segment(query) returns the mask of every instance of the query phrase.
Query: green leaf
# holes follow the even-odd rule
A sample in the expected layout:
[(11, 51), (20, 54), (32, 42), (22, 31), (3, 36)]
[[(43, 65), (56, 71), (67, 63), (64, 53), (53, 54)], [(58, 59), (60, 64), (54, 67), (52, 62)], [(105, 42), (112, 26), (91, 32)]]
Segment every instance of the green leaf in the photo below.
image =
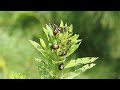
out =
[(76, 34), (69, 39), (72, 40), (72, 43), (75, 43), (77, 40), (79, 36), (79, 35)]
[(47, 56), (42, 52), (44, 51), (40, 45), (34, 41), (30, 40), (29, 40), (32, 45), (40, 52), (41, 52), (42, 55), (47, 58)]
[(51, 36), (51, 39), (50, 39), (52, 43), (57, 44), (57, 41), (55, 37), (53, 36)]
[(64, 68), (66, 69), (67, 68), (73, 67), (78, 65), (78, 63), (76, 63), (76, 60), (70, 60), (65, 66)]
[(51, 75), (49, 68), (45, 65), (47, 64), (43, 63), (39, 65), (38, 68), (40, 75), (41, 78), (44, 79), (49, 79), (50, 78), (52, 74)]
[(47, 64), (45, 65), (49, 66), (49, 62), (47, 58), (43, 57), (38, 57), (40, 58), (35, 58), (36, 61), (40, 63), (38, 64), (42, 63)]
[(43, 60), (36, 58), (34, 59), (38, 62), (41, 62)]
[(46, 24), (46, 28), (48, 29), (43, 28), (45, 29), (43, 30), (49, 32), (47, 33), (48, 41), (52, 43), (53, 43), (57, 42), (54, 40), (56, 40), (53, 34), (53, 29), (52, 31), (51, 27)]
[(10, 73), (9, 78), (10, 79), (26, 79), (26, 76), (20, 73)]
[(42, 27), (45, 33), (48, 40), (49, 42), (49, 38), (48, 34), (49, 34), (48, 30), (43, 27)]
[[(81, 68), (80, 69), (83, 73), (84, 72), (88, 69), (90, 69), (97, 64), (91, 63), (91, 64), (87, 64), (85, 65)], [(78, 72), (79, 72), (79, 70), (79, 69), (75, 71)]]
[(81, 42), (78, 44), (72, 45), (67, 53), (68, 54), (64, 57), (67, 57), (71, 55), (79, 46)]
[(60, 27), (64, 27), (64, 24), (62, 20), (61, 19), (60, 26)]
[(54, 56), (53, 58), (46, 50), (42, 49), (42, 47), (37, 43), (31, 40), (29, 40), (34, 47), (46, 58), (50, 58), (50, 59), (54, 60)]
[(46, 57), (46, 55), (42, 52), (44, 51), (40, 45), (34, 41), (30, 40), (29, 40), (34, 47), (40, 52), (41, 52), (42, 55)]
[(46, 27), (48, 31), (50, 36), (53, 36), (53, 31), (46, 23)]
[(82, 39), (78, 39), (80, 40), (77, 40), (71, 44), (75, 44), (79, 42), (82, 42)]
[(83, 58), (79, 58), (77, 59), (77, 63), (81, 62), (79, 63), (83, 64), (92, 63), (93, 62), (97, 59), (99, 58), (97, 57), (87, 57)]
[[(42, 56), (44, 56), (45, 59), (43, 59), (41, 56), (42, 59), (41, 60), (44, 60), (45, 63), (48, 64), (48, 60), (49, 60), (49, 63), (53, 64), (52, 60), (51, 60), (51, 56), (48, 53), (46, 53), (46, 51), (44, 49), (42, 49), (42, 47), (37, 43), (31, 40), (29, 40), (31, 43), (42, 54)], [(53, 58), (52, 59), (53, 59)], [(49, 59), (50, 59), (50, 60)]]
[[(41, 55), (37, 58), (34, 59), (37, 61), (38, 61), (40, 66), (43, 67), (41, 66), (48, 68), (50, 69), (48, 70), (53, 70), (54, 68), (54, 63), (55, 65), (54, 61), (49, 57), (51, 56), (48, 56), (49, 54), (45, 52), (42, 51), (46, 51), (44, 50), (40, 51), (43, 53), (41, 54), (44, 54), (44, 56), (42, 55), (41, 57)], [(45, 65), (42, 65), (43, 64)]]
[(38, 49), (38, 52), (39, 50), (42, 54), (44, 56), (49, 59), (50, 58), (52, 60), (54, 60), (54, 57), (45, 50), (41, 49)]
[(65, 27), (67, 27), (67, 23), (66, 22)]
[(71, 24), (69, 28), (69, 31), (72, 32), (73, 32), (73, 25)]
[(78, 73), (74, 72), (70, 72), (63, 75), (63, 78), (66, 79), (72, 79), (77, 76), (81, 73), (82, 73), (82, 71)]
[(46, 45), (43, 39), (41, 38), (40, 37), (40, 42), (43, 48), (46, 49)]
[(89, 69), (90, 69), (94, 66), (96, 65), (93, 63), (89, 64), (87, 64), (83, 66), (83, 67), (78, 69), (73, 72), (70, 72), (63, 75), (64, 78), (67, 79), (72, 79), (76, 77), (80, 74), (84, 72)]
[(29, 40), (32, 45), (37, 49), (42, 49), (42, 47), (37, 43), (35, 41)]
[(83, 58), (79, 58), (76, 60), (71, 60), (65, 65), (65, 69), (68, 68), (76, 66), (82, 64), (92, 63), (93, 62), (97, 59), (99, 58), (97, 57), (87, 57)]

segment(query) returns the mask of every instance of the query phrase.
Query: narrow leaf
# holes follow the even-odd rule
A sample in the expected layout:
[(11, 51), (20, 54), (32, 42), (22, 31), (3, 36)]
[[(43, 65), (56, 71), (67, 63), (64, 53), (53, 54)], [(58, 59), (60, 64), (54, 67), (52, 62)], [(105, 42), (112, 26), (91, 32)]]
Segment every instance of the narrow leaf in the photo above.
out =
[(36, 58), (34, 59), (38, 62), (41, 62), (43, 60)]
[(68, 54), (64, 57), (68, 57), (70, 55), (79, 47), (80, 43), (79, 44), (73, 45), (72, 45), (67, 53)]
[(69, 39), (72, 40), (72, 43), (76, 42), (77, 38), (78, 40), (79, 35), (76, 34)]
[(48, 40), (49, 42), (49, 38), (48, 34), (49, 34), (48, 30), (43, 27), (42, 27), (45, 33)]
[(61, 19), (60, 26), (60, 27), (64, 27), (64, 24), (62, 20)]
[(43, 39), (41, 38), (40, 37), (40, 42), (43, 48), (46, 49), (46, 45)]
[(37, 49), (42, 49), (42, 48), (37, 42), (30, 40), (29, 40), (32, 45)]
[(74, 72), (70, 72), (64, 75), (64, 78), (67, 79), (72, 79), (76, 77), (87, 70), (92, 68), (92, 67), (96, 65), (93, 63), (89, 64), (91, 65), (88, 64), (83, 66), (83, 67), (76, 70)]
[(53, 31), (46, 23), (46, 27), (48, 31), (50, 36), (53, 36)]
[(97, 59), (99, 58), (97, 57), (87, 57), (83, 58), (79, 58), (76, 60), (70, 60), (65, 66), (65, 68), (68, 68), (76, 66), (82, 64), (92, 63), (93, 62)]
[(76, 63), (85, 64), (94, 62), (97, 58), (98, 60), (98, 57), (86, 57), (84, 58), (78, 58), (76, 61)]
[(67, 23), (66, 22), (65, 27), (67, 27)]
[(34, 47), (46, 58), (49, 58), (53, 60), (55, 59), (48, 53), (46, 53), (48, 52), (43, 49), (42, 48), (39, 44), (31, 40), (29, 40)]
[(71, 44), (75, 44), (83, 41), (82, 40), (82, 39), (78, 39), (80, 40), (77, 40), (73, 43)]
[[(90, 69), (97, 64), (92, 63), (91, 64), (87, 64), (85, 65), (81, 68), (79, 69), (84, 72), (88, 69)], [(79, 70), (76, 70), (76, 72), (79, 72)]]
[(69, 28), (69, 31), (72, 32), (73, 32), (73, 25), (71, 24)]
[(80, 74), (82, 71), (78, 73), (74, 72), (65, 73), (63, 76), (64, 79), (72, 79)]
[(50, 58), (52, 60), (54, 60), (54, 57), (50, 55), (52, 54), (49, 54), (46, 50), (40, 49), (37, 50), (40, 51), (42, 55), (49, 59)]
[(67, 68), (73, 67), (78, 65), (78, 63), (76, 63), (76, 60), (70, 60), (65, 66), (64, 68), (66, 69)]

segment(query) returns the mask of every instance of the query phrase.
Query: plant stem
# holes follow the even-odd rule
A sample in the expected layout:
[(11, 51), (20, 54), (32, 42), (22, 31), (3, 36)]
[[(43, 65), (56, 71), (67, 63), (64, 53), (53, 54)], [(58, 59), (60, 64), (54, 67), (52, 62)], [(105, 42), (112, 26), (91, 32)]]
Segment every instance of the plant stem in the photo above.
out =
[(60, 79), (62, 79), (63, 73), (63, 71), (61, 71), (60, 75)]

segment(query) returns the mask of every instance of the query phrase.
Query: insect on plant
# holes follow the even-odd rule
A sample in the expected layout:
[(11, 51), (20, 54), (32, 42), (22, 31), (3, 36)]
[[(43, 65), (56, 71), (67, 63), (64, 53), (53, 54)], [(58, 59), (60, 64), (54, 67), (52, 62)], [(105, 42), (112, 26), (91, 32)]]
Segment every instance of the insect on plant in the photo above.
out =
[[(39, 58), (35, 58), (35, 59), (38, 63), (38, 69), (40, 76), (41, 79), (70, 79), (75, 78), (79, 75), (84, 72), (88, 69), (90, 69), (95, 65), (94, 61), (99, 58), (97, 57), (86, 57), (69, 60), (67, 60), (67, 56), (68, 57), (78, 48), (82, 41), (82, 39), (78, 39), (79, 37), (79, 35), (75, 34), (73, 36), (73, 25), (68, 26), (66, 22), (65, 26), (63, 22), (61, 19), (60, 25), (52, 24), (47, 25), (46, 23), (46, 28), (43, 27), (44, 34), (45, 34), (47, 42), (46, 40), (45, 42), (45, 38), (40, 38), (40, 43), (38, 43), (34, 41), (30, 40), (31, 44), (40, 52), (41, 56)], [(76, 69), (72, 69), (77, 66), (78, 68)]]

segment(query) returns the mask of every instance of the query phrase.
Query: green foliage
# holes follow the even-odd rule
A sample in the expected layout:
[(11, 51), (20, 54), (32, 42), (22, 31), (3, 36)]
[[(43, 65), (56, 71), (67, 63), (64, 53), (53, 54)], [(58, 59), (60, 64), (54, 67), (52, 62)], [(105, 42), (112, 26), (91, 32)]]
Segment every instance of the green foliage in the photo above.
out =
[(2, 68), (2, 71), (4, 75), (3, 74), (3, 78), (7, 78), (7, 68), (6, 63), (3, 57), (1, 55), (0, 57), (0, 68)]
[(65, 68), (68, 68), (76, 66), (82, 64), (92, 63), (98, 58), (92, 57), (93, 58), (89, 57), (84, 57), (86, 58), (79, 58), (76, 60), (71, 60), (66, 64)]
[(20, 73), (17, 73), (13, 74), (15, 73), (10, 73), (9, 78), (10, 79), (26, 79), (26, 76)]
[[(9, 74), (9, 73), (13, 72), (20, 73), (18, 72), (24, 73), (27, 77), (34, 78), (38, 78), (40, 77), (38, 72), (37, 65), (40, 63), (33, 61), (34, 57), (38, 57), (38, 59), (43, 58), (40, 60), (45, 60), (45, 62), (49, 61), (41, 54), (31, 46), (28, 40), (32, 40), (37, 42), (37, 43), (41, 45), (39, 39), (37, 38), (42, 38), (44, 41), (46, 45), (47, 50), (50, 52), (47, 47), (48, 47), (48, 38), (45, 37), (47, 33), (48, 37), (49, 37), (48, 33), (48, 29), (46, 34), (44, 34), (44, 29), (43, 31), (41, 27), (46, 27), (46, 22), (52, 22), (57, 24), (58, 25), (61, 19), (66, 22), (71, 28), (71, 22), (75, 29), (71, 29), (74, 33), (79, 35), (78, 39), (82, 38), (83, 40), (80, 46), (76, 49), (74, 53), (67, 57), (66, 56), (66, 61), (73, 60), (77, 60), (77, 57), (86, 57), (86, 55), (89, 57), (95, 56), (95, 57), (99, 56), (101, 60), (96, 60), (97, 65), (93, 68), (89, 70), (88, 70), (84, 73), (79, 75), (74, 78), (85, 78), (90, 79), (88, 78), (106, 79), (113, 78), (119, 79), (120, 77), (120, 69), (119, 71), (120, 65), (119, 66), (120, 58), (120, 34), (119, 36), (120, 30), (120, 11), (67, 11), (1, 11), (0, 14), (0, 55), (3, 59), (0, 61), (2, 65), (1, 64), (0, 71), (0, 78), (8, 78)], [(78, 66), (76, 67), (72, 67), (68, 69), (64, 70), (64, 72), (66, 72), (70, 70), (74, 71), (76, 69), (80, 67)], [(53, 37), (53, 39), (50, 39), (51, 42), (55, 42)], [(53, 54), (52, 54), (52, 56), (57, 56)], [(3, 62), (5, 63), (3, 66)]]
[[(83, 39), (78, 39), (79, 35), (72, 35), (73, 33), (72, 31), (73, 27), (72, 25), (68, 26), (67, 25), (66, 23), (65, 26), (62, 20), (59, 27), (55, 24), (50, 24), (49, 27), (46, 23), (46, 28), (43, 28), (44, 31), (46, 35), (48, 42), (45, 43), (43, 39), (41, 37), (40, 39), (40, 43), (37, 43), (31, 40), (30, 41), (33, 46), (43, 55), (44, 59), (40, 57), (39, 59), (37, 58), (36, 57), (36, 62), (37, 60), (39, 64), (38, 69), (39, 67), (40, 78), (54, 78), (58, 79), (69, 78), (71, 79), (77, 76), (83, 72), (84, 72), (88, 69), (89, 69), (96, 65), (92, 62), (99, 58), (93, 57), (78, 58), (77, 60), (71, 60), (67, 61), (66, 58), (71, 55), (71, 54), (75, 52), (75, 51), (79, 46), (82, 40)], [(72, 72), (73, 71), (65, 71), (65, 70), (70, 68), (71, 67), (81, 66), (82, 63), (85, 66), (80, 67)], [(51, 49), (51, 44), (53, 47)], [(55, 45), (57, 46), (53, 46), (53, 45), (57, 44)]]

